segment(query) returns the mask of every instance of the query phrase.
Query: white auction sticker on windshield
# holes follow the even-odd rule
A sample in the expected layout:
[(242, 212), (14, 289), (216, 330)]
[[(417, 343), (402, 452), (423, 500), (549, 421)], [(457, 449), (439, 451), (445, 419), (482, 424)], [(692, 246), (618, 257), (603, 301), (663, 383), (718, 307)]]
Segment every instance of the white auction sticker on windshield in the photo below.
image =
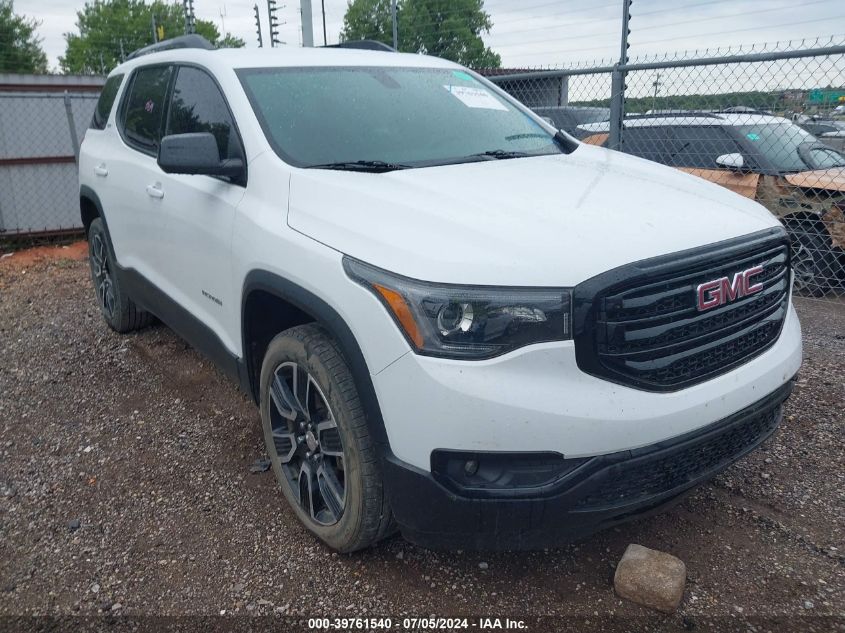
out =
[(468, 107), (507, 111), (509, 109), (487, 90), (482, 88), (459, 85), (444, 85), (444, 88)]

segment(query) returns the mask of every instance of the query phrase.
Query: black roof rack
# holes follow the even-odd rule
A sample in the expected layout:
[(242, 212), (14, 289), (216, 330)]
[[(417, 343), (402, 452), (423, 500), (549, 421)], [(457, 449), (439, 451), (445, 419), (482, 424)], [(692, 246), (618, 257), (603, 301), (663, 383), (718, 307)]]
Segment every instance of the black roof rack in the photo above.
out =
[(393, 47), (379, 41), (373, 40), (354, 40), (352, 41), (347, 41), (336, 44), (323, 46), (326, 48), (340, 48), (353, 49), (370, 50), (392, 52), (398, 52)]
[(145, 55), (167, 50), (180, 49), (193, 49), (214, 50), (215, 48), (208, 40), (201, 36), (196, 34), (188, 34), (152, 44), (134, 51), (125, 58), (129, 60)]

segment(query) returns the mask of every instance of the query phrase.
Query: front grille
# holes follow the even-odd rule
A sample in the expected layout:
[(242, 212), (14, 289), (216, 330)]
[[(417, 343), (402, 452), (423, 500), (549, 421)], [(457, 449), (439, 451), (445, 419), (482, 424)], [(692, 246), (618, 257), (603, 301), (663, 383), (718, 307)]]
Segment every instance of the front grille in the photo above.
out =
[(725, 424), (701, 437), (679, 442), (679, 445), (649, 452), (616, 465), (613, 475), (578, 501), (576, 508), (582, 510), (615, 507), (632, 504), (690, 486), (700, 480), (720, 471), (756, 446), (773, 433), (780, 421), (781, 411), (781, 397), (749, 417), (743, 417), (733, 423)]
[[(787, 312), (789, 296), (789, 248), (787, 236), (781, 229), (773, 229), (745, 238), (629, 265), (599, 276), (575, 288), (575, 338), (578, 363), (582, 370), (624, 384), (651, 391), (676, 390), (704, 381), (728, 370), (762, 352), (778, 338)], [(763, 290), (704, 312), (697, 310), (697, 285), (725, 277), (732, 280), (734, 274), (758, 265), (763, 265), (763, 272), (753, 280), (763, 284)]]

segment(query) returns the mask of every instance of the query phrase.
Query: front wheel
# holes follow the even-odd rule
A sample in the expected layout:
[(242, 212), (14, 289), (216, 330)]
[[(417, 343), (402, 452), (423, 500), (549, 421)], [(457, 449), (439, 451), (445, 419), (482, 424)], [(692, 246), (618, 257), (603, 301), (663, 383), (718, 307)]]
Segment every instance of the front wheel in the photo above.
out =
[(384, 489), (375, 449), (351, 373), (333, 338), (321, 326), (308, 324), (289, 329), (276, 336), (269, 345), (262, 364), (260, 409), (266, 449), (283, 494), (300, 521), (313, 533), (331, 547), (342, 552), (350, 552), (370, 546), (392, 531), (392, 520)]
[(834, 255), (827, 236), (799, 229), (795, 229), (789, 232), (792, 244), (792, 253), (791, 257), (795, 291), (800, 295), (814, 297), (821, 297), (828, 291), (834, 278)]

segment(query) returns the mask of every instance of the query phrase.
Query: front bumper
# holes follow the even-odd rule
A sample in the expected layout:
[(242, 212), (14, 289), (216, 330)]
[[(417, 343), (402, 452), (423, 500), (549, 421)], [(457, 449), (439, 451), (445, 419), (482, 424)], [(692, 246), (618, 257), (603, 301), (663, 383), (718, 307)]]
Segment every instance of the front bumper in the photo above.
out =
[(662, 510), (685, 492), (710, 478), (755, 448), (772, 434), (780, 423), (782, 404), (791, 393), (792, 380), (740, 412), (698, 430), (641, 448), (596, 456), (585, 461), (558, 483), (550, 494), (536, 498), (476, 498), (461, 496), (443, 486), (429, 473), (402, 462), (390, 454), (383, 462), (391, 506), (402, 533), (407, 540), (427, 548), (498, 549), (531, 549), (556, 546), (604, 528)]
[(655, 393), (624, 386), (584, 373), (577, 365), (572, 342), (538, 344), (486, 361), (465, 362), (422, 356), (409, 352), (372, 377), (390, 450), (397, 459), (423, 471), (432, 470), (432, 452), (443, 449), (472, 452), (556, 452), (568, 458), (592, 457), (648, 446), (704, 428), (754, 404), (766, 395), (774, 392), (798, 373), (802, 356), (800, 326), (794, 310), (790, 307), (779, 339), (763, 353), (728, 372), (694, 386), (672, 392)]

